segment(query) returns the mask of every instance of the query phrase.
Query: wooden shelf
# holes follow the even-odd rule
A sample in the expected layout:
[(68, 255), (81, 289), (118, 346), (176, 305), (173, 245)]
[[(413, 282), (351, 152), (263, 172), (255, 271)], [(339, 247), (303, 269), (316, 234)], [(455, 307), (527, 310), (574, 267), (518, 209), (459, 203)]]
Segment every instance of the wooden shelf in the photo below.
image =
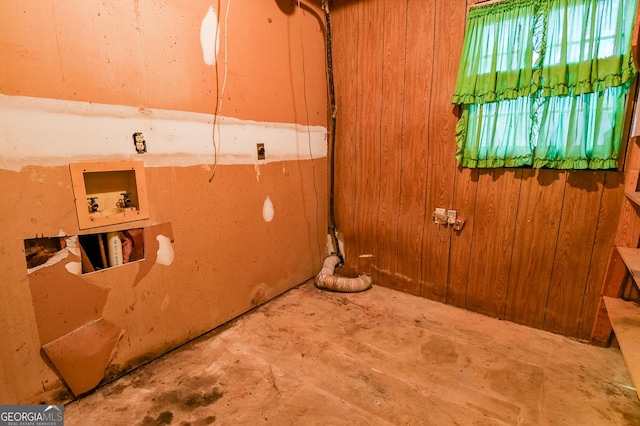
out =
[(616, 248), (627, 268), (637, 286), (640, 288), (640, 249), (636, 248), (617, 247)]
[(629, 198), (629, 200), (636, 204), (640, 206), (640, 192), (628, 192), (624, 194)]
[(623, 299), (603, 296), (604, 301), (608, 315), (617, 339), (626, 365), (637, 393), (640, 398), (640, 305), (633, 302), (624, 301)]

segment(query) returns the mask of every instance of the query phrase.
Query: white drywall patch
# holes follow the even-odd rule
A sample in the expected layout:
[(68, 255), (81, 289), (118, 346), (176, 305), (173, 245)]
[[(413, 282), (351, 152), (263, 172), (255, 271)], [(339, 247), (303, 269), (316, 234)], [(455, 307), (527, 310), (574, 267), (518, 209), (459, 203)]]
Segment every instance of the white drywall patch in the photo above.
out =
[(75, 101), (0, 95), (0, 115), (3, 119), (0, 134), (0, 169), (18, 171), (27, 166), (67, 166), (70, 161), (94, 161), (141, 160), (131, 141), (132, 128), (144, 133), (147, 144), (147, 152), (144, 156), (145, 167), (193, 166), (213, 163), (217, 160), (218, 165), (247, 165), (256, 163), (256, 141), (270, 147), (268, 157), (261, 164), (280, 161), (295, 161), (324, 158), (327, 154), (326, 126), (304, 126), (292, 123), (261, 122), (218, 116), (216, 120), (216, 139), (218, 154), (216, 159), (212, 142), (213, 115), (193, 112), (150, 109)]
[(65, 267), (69, 273), (76, 275), (81, 275), (82, 273), (82, 266), (81, 262), (68, 262), (65, 266)]
[(156, 257), (156, 263), (168, 266), (171, 265), (174, 259), (174, 252), (173, 247), (169, 238), (163, 235), (158, 235), (156, 238), (159, 243), (159, 246)]
[(326, 247), (325, 245), (326, 254), (328, 255), (332, 253), (336, 253), (336, 248), (334, 247), (332, 235), (328, 234), (326, 236)]
[(217, 15), (212, 5), (211, 5), (201, 23), (200, 38), (203, 54), (203, 59), (206, 64), (212, 66), (216, 64), (216, 58), (219, 51), (219, 42), (220, 32)]
[(78, 257), (82, 256), (81, 255), (81, 252), (78, 243), (78, 236), (70, 236), (66, 238), (65, 239), (66, 249), (72, 254)]
[(275, 213), (273, 204), (268, 196), (267, 197), (263, 204), (263, 212), (262, 210), (264, 220), (267, 222), (271, 222), (273, 218)]

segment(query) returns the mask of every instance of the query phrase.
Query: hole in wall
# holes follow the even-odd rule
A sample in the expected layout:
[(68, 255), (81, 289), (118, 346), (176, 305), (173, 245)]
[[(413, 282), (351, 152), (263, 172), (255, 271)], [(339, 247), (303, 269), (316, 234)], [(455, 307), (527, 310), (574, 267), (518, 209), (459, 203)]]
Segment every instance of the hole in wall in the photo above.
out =
[[(87, 206), (89, 213), (97, 213), (106, 209), (121, 209), (130, 208), (139, 209), (138, 195), (136, 189), (136, 176), (134, 170), (127, 170), (123, 171), (97, 172), (88, 172), (83, 174), (88, 201)], [(97, 206), (94, 211), (92, 204)]]
[(27, 268), (30, 269), (45, 263), (59, 251), (66, 247), (64, 237), (43, 237), (24, 240), (24, 246)]
[[(82, 235), (77, 236), (82, 268), (81, 269), (82, 274), (89, 273), (145, 259), (144, 242), (144, 228), (135, 228), (123, 230)], [(77, 237), (43, 237), (24, 240), (24, 249), (28, 272), (39, 266), (44, 264), (58, 253), (67, 248), (67, 238), (73, 239)]]
[(73, 163), (69, 164), (74, 192), (79, 228), (84, 229), (93, 228), (135, 221), (149, 218), (148, 206), (146, 194), (146, 180), (144, 174), (144, 163), (140, 161), (115, 161), (111, 162), (93, 162)]
[(82, 273), (85, 274), (108, 268), (122, 265), (144, 259), (144, 230), (141, 228), (123, 230), (105, 233), (99, 233), (83, 235), (79, 235), (79, 243), (81, 248), (82, 266)]

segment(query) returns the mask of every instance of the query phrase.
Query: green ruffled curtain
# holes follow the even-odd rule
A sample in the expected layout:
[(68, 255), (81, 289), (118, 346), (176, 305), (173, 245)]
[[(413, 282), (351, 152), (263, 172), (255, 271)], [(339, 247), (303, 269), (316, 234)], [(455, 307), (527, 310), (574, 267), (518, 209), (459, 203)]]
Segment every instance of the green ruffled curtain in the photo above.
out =
[(453, 103), (461, 105), (461, 116), (456, 128), (457, 160), (464, 167), (512, 167), (527, 166), (566, 169), (605, 169), (617, 167), (626, 98), (630, 83), (636, 73), (631, 54), (631, 38), (638, 0), (506, 0), (486, 6), (472, 8), (468, 13), (466, 33)]

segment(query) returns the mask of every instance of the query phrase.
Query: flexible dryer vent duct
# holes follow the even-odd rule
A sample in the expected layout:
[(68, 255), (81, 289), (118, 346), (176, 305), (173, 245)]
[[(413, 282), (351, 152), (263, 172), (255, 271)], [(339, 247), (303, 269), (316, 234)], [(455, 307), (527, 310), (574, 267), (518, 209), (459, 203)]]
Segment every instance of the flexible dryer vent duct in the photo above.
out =
[(337, 255), (331, 255), (325, 258), (321, 271), (315, 276), (315, 285), (319, 288), (341, 292), (360, 292), (369, 289), (372, 284), (372, 278), (368, 275), (360, 275), (355, 278), (353, 278), (334, 276), (335, 267), (341, 262)]

